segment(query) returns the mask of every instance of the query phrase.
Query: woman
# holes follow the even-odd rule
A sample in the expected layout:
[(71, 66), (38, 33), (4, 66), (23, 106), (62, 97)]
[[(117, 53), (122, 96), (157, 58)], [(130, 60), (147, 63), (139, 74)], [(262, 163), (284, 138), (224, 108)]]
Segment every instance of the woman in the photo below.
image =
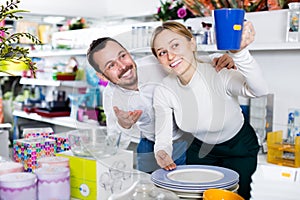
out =
[(229, 52), (237, 67), (237, 70), (220, 70), (217, 72), (210, 64), (199, 61), (196, 56), (196, 42), (189, 30), (183, 25), (177, 22), (169, 21), (156, 28), (153, 34), (151, 44), (152, 52), (157, 58), (165, 70), (169, 71), (169, 76), (165, 77), (161, 85), (156, 87), (154, 96), (155, 122), (156, 132), (154, 149), (157, 162), (161, 167), (170, 170), (175, 169), (176, 165), (171, 158), (172, 154), (172, 119), (174, 118), (177, 125), (180, 129), (191, 134), (195, 137), (188, 150), (187, 155), (187, 164), (198, 164), (215, 165), (232, 169), (239, 173), (240, 178), (239, 183), (239, 194), (246, 199), (250, 199), (250, 190), (251, 176), (255, 171), (257, 163), (257, 154), (259, 149), (258, 142), (255, 131), (244, 118), (238, 100), (238, 96), (249, 97), (256, 97), (268, 94), (267, 85), (262, 75), (261, 69), (250, 54), (245, 48), (254, 41), (255, 30), (250, 22), (245, 22), (244, 25), (240, 51), (231, 51)]

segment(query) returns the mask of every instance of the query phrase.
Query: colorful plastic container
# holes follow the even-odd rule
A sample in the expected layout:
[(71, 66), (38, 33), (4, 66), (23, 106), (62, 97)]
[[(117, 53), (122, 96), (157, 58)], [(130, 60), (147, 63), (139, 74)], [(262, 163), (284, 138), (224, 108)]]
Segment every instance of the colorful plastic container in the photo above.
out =
[(70, 199), (70, 172), (69, 168), (63, 167), (55, 167), (49, 166), (51, 167), (42, 167), (35, 170), (35, 174), (37, 175), (38, 179), (38, 199), (41, 200), (47, 200), (51, 199), (60, 200), (65, 200)]
[(37, 198), (37, 178), (35, 174), (31, 173), (21, 172), (17, 172), (19, 173), (13, 173), (5, 174), (0, 176), (0, 194), (1, 200), (24, 200), (24, 198), (29, 200), (36, 200)]

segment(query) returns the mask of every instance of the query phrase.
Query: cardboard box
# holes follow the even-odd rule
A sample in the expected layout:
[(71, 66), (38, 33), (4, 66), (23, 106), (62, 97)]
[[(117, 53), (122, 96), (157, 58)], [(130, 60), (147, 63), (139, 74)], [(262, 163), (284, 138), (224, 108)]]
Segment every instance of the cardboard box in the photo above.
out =
[(56, 154), (56, 156), (61, 156), (69, 158), (70, 170), (71, 197), (76, 199), (93, 200), (107, 200), (109, 196), (115, 193), (119, 192), (128, 188), (132, 185), (133, 180), (129, 172), (133, 170), (133, 152), (125, 150), (120, 150), (114, 155), (109, 157), (96, 160), (91, 157), (82, 157), (74, 156), (71, 151), (67, 151)]

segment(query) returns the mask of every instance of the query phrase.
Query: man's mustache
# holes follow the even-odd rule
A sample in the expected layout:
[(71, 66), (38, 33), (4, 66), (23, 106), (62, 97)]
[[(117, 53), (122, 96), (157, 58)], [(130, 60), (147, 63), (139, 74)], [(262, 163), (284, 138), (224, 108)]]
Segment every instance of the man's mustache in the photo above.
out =
[(130, 66), (125, 66), (124, 70), (123, 68), (118, 77), (119, 78), (121, 78), (128, 70), (133, 69), (133, 65), (128, 65)]

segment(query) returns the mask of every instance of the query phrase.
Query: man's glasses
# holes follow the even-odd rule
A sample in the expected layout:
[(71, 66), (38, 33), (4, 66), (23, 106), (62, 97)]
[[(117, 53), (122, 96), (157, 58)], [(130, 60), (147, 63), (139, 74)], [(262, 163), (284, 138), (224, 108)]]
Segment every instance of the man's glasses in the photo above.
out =
[(117, 67), (121, 64), (119, 63), (124, 64), (124, 61), (128, 61), (126, 60), (130, 59), (130, 55), (129, 52), (125, 51), (123, 52), (118, 56), (114, 59), (113, 59), (106, 64), (104, 68), (104, 71), (110, 70), (114, 70), (118, 68)]

